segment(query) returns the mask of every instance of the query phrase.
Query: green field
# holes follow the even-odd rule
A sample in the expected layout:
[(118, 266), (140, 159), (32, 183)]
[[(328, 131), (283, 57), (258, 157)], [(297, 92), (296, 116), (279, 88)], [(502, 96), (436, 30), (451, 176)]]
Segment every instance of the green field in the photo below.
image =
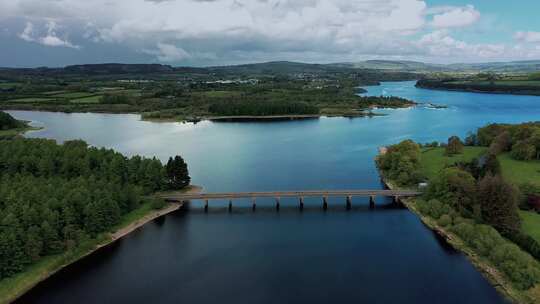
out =
[(102, 95), (94, 95), (96, 96), (91, 96), (74, 99), (70, 100), (71, 103), (82, 104), (86, 103), (90, 104), (94, 104), (102, 102), (101, 101)]
[[(479, 156), (487, 149), (483, 147), (465, 147), (463, 154), (452, 157), (448, 157), (444, 155), (444, 148), (424, 148), (422, 151), (421, 161), (423, 173), (430, 179), (436, 177), (438, 172), (445, 167), (460, 161), (469, 161)], [(532, 183), (540, 187), (540, 161), (520, 161), (512, 159), (508, 152), (498, 156), (501, 166), (502, 172), (504, 179), (517, 185), (527, 183)], [(540, 242), (540, 214), (528, 211), (520, 211), (520, 216), (523, 222), (522, 225), (523, 231)]]
[(513, 183), (517, 185), (528, 183), (532, 183), (539, 187), (540, 187), (540, 161), (536, 160), (532, 161), (519, 161), (511, 158), (508, 152), (497, 157), (500, 161), (503, 173), (503, 177), (508, 181)]
[(19, 83), (11, 82), (0, 82), (0, 88), (4, 89), (8, 89), (20, 85)]
[(454, 164), (461, 161), (471, 161), (473, 158), (478, 157), (484, 153), (486, 149), (485, 147), (465, 147), (463, 154), (453, 156), (449, 157), (444, 155), (446, 149), (442, 147), (437, 148), (426, 148), (422, 149), (421, 162), (422, 167), (422, 171), (427, 178), (430, 179), (435, 178), (440, 171), (446, 167)]
[(198, 92), (197, 95), (213, 98), (217, 98), (234, 97), (238, 96), (242, 93), (238, 91), (230, 91), (218, 90), (214, 90), (216, 91), (212, 91)]
[(540, 214), (536, 213), (537, 212), (524, 211), (520, 211), (520, 216), (522, 220), (522, 228), (526, 234), (527, 234), (534, 238), (536, 241), (540, 242)]
[(90, 96), (94, 95), (92, 93), (84, 92), (69, 92), (67, 93), (62, 93), (54, 95), (54, 97), (64, 98), (71, 99), (81, 98)]
[(27, 98), (23, 98), (8, 100), (4, 102), (9, 103), (37, 103), (53, 101), (56, 99), (52, 98), (48, 98), (34, 97), (29, 97)]

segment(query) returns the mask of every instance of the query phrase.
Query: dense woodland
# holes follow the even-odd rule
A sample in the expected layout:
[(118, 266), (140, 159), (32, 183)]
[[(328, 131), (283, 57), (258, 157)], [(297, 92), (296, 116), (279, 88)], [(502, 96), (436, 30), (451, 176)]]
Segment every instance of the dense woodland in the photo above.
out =
[[(83, 141), (67, 141), (62, 146), (51, 140), (19, 138), (0, 142), (0, 280), (22, 271), (26, 266), (39, 260), (45, 256), (69, 251), (107, 231), (120, 221), (123, 216), (150, 199), (144, 196), (156, 191), (168, 189), (180, 189), (188, 185), (190, 181), (187, 166), (181, 157), (171, 158), (165, 167), (157, 158), (150, 159), (137, 156), (128, 158), (111, 150), (90, 147)], [(161, 203), (156, 201), (156, 207)]]
[[(420, 212), (437, 220), (438, 224), (457, 234), (469, 245), (500, 268), (516, 287), (522, 290), (528, 289), (540, 282), (540, 268), (536, 262), (519, 250), (517, 246), (504, 240), (503, 235), (535, 257), (540, 259), (540, 244), (522, 231), (518, 208), (521, 198), (540, 194), (540, 190), (529, 184), (519, 188), (503, 179), (497, 155), (503, 152), (509, 152), (512, 157), (519, 160), (531, 160), (539, 157), (540, 149), (540, 123), (528, 123), (519, 125), (511, 125), (493, 124), (479, 129), (477, 133), (469, 135), (464, 143), (456, 136), (449, 138), (448, 143), (442, 144), (448, 156), (461, 154), (465, 144), (489, 147), (486, 154), (469, 162), (459, 162), (443, 169), (434, 180), (430, 180), (422, 198), (417, 203)], [(427, 179), (423, 176), (421, 163), (422, 153), (421, 146), (408, 140), (388, 148), (387, 153), (378, 157), (377, 164), (385, 177), (404, 186), (412, 186)], [(432, 143), (424, 147), (437, 147), (440, 143)]]
[(7, 113), (0, 111), (0, 130), (6, 130), (19, 128), (24, 126), (24, 124), (17, 120)]

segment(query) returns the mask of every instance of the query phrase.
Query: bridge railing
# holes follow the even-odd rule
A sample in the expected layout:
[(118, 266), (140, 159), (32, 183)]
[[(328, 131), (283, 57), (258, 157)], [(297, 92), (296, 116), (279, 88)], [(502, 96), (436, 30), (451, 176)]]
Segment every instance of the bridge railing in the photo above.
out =
[(374, 209), (375, 203), (375, 197), (380, 196), (393, 197), (395, 203), (399, 203), (401, 197), (410, 197), (422, 194), (418, 191), (402, 190), (309, 190), (305, 191), (284, 191), (262, 192), (242, 192), (220, 193), (205, 193), (185, 194), (165, 195), (161, 196), (166, 200), (172, 202), (181, 202), (193, 200), (205, 200), (204, 210), (208, 211), (209, 200), (222, 199), (229, 200), (229, 210), (232, 209), (232, 199), (251, 198), (253, 211), (256, 209), (256, 199), (270, 197), (276, 199), (276, 209), (279, 210), (280, 206), (280, 199), (286, 197), (299, 197), (299, 208), (302, 210), (304, 206), (304, 197), (322, 197), (323, 201), (323, 209), (327, 211), (328, 205), (327, 197), (346, 197), (346, 206), (347, 210), (351, 209), (352, 203), (352, 197), (356, 197), (361, 196), (370, 198), (370, 207)]

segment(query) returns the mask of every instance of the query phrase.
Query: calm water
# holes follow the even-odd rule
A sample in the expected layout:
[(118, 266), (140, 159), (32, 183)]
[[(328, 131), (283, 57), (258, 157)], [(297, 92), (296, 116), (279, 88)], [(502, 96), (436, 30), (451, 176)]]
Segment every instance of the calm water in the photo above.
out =
[[(353, 199), (354, 210), (345, 212), (343, 199), (330, 200), (331, 209), (326, 213), (321, 212), (319, 200), (305, 201), (308, 208), (303, 214), (296, 211), (294, 199), (281, 203), (290, 206), (277, 213), (271, 208), (271, 201), (258, 201), (260, 207), (255, 214), (250, 211), (248, 202), (238, 201), (232, 215), (224, 210), (225, 201), (205, 215), (199, 202), (193, 202), (188, 210), (175, 213), (151, 223), (117, 243), (68, 268), (36, 288), (21, 299), (20, 303), (214, 303), (218, 301), (225, 303), (382, 303), (504, 303), (499, 295), (462, 255), (448, 248), (409, 211), (393, 207), (390, 202), (379, 198), (376, 210), (370, 211), (366, 199)], [(12, 111), (16, 118), (30, 120), (46, 128), (27, 136), (64, 140), (81, 138), (93, 145), (113, 148), (127, 155), (140, 154), (164, 159), (179, 153), (189, 162), (193, 183), (204, 186), (206, 191), (249, 191), (336, 188), (381, 188), (373, 162), (377, 147), (410, 138), (424, 142), (445, 139), (454, 134), (461, 136), (489, 122), (520, 122), (540, 119), (540, 97), (493, 95), (422, 90), (414, 88), (414, 82), (400, 82), (369, 88), (370, 95), (396, 95), (420, 101), (449, 105), (448, 109), (435, 110), (423, 107), (401, 110), (378, 110), (390, 116), (360, 119), (324, 118), (317, 120), (271, 123), (220, 123), (202, 122), (198, 124), (140, 122), (138, 115), (72, 114)]]

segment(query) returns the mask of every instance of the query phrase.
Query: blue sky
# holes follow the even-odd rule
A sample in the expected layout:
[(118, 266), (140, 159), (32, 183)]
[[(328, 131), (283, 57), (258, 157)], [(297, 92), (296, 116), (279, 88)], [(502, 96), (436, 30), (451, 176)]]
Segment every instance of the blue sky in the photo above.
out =
[(311, 62), (346, 62), (370, 59), (404, 59), (439, 63), (499, 61), (540, 59), (540, 0), (504, 0), (300, 0), (114, 0), (0, 0), (0, 66), (24, 67), (45, 66), (61, 66), (73, 64), (112, 62), (205, 66), (280, 60)]

